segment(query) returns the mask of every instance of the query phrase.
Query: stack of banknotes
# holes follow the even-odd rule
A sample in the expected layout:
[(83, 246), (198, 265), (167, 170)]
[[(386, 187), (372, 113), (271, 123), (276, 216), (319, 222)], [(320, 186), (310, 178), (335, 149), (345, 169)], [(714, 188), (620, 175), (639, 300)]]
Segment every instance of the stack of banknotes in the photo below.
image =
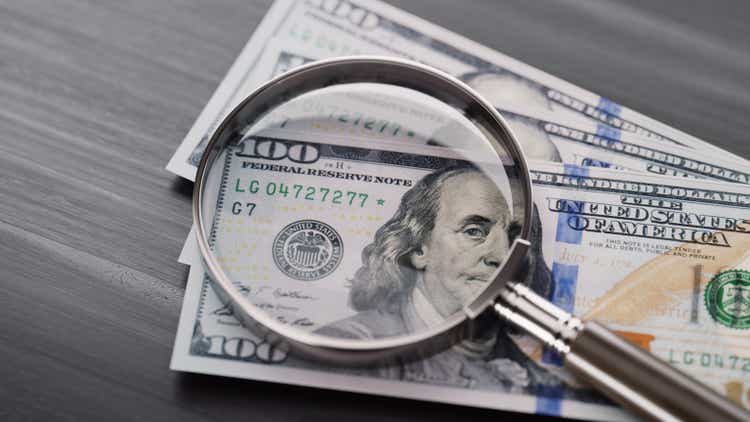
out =
[[(541, 222), (541, 252), (552, 277), (549, 299), (580, 317), (602, 321), (626, 338), (700, 380), (741, 405), (750, 408), (750, 280), (742, 270), (750, 269), (750, 167), (747, 161), (708, 143), (377, 0), (276, 0), (167, 165), (168, 170), (192, 181), (206, 142), (225, 116), (258, 85), (287, 70), (317, 59), (344, 55), (371, 54), (407, 58), (439, 68), (465, 81), (496, 106), (528, 148), (535, 203)], [(370, 371), (363, 375), (316, 364), (302, 366), (243, 327), (215, 295), (207, 279), (191, 231), (179, 260), (191, 267), (170, 368), (176, 370), (499, 409), (598, 420), (629, 420), (626, 413), (568, 375), (558, 362), (536, 342), (519, 333), (508, 333), (503, 349), (468, 371), (458, 369), (433, 373)], [(273, 281), (282, 275), (263, 250), (291, 219), (304, 219), (305, 207), (288, 207), (284, 218), (268, 218), (248, 237), (246, 267), (282, 301), (291, 299), (281, 290), (273, 291)], [(366, 216), (347, 209), (346, 213), (331, 212), (326, 223), (347, 228), (339, 230), (348, 251), (358, 256), (388, 215)], [(578, 215), (575, 235), (562, 223), (572, 213)], [(371, 164), (398, 177), (403, 170), (384, 163)], [(346, 133), (369, 130), (362, 126), (351, 126)], [(358, 182), (332, 180), (350, 187)], [(382, 194), (401, 196), (401, 190)]]

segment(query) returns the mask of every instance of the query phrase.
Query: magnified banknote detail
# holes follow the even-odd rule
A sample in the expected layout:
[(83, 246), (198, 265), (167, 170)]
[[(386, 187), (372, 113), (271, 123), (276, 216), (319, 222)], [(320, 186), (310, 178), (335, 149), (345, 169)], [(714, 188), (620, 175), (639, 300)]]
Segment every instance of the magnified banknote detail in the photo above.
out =
[[(504, 138), (491, 145), (479, 127), (459, 110), (414, 89), (381, 83), (358, 82), (320, 87), (289, 98), (255, 119), (238, 124), (225, 134), (232, 140), (203, 173), (200, 201), (201, 220), (208, 227), (207, 244), (232, 287), (255, 292), (249, 299), (258, 311), (282, 322), (304, 320), (317, 338), (331, 337), (367, 340), (418, 334), (441, 327), (489, 285), (527, 217), (528, 191), (522, 192), (526, 168), (511, 158)], [(402, 114), (413, 115), (408, 110), (419, 111), (406, 125), (396, 124), (391, 134), (379, 129), (363, 138), (340, 132), (330, 126), (332, 106), (346, 108), (346, 118), (336, 112), (336, 121), (367, 125), (372, 115), (378, 123), (393, 110), (380, 104), (396, 106)], [(274, 263), (268, 281), (254, 272), (255, 264)], [(275, 303), (280, 288), (289, 292), (289, 302)], [(244, 250), (252, 241), (253, 251)], [(395, 138), (401, 131), (407, 136)], [(273, 237), (264, 235), (270, 229)]]

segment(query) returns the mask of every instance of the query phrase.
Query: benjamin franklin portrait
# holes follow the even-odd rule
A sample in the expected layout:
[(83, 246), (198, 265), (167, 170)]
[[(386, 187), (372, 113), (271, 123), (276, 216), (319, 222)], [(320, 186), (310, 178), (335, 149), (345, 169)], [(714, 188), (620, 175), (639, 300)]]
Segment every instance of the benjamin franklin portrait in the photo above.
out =
[[(472, 166), (458, 166), (438, 170), (425, 176), (403, 195), (397, 211), (376, 233), (373, 241), (362, 251), (362, 263), (350, 282), (349, 305), (357, 314), (317, 329), (318, 334), (353, 339), (374, 339), (414, 332), (440, 322), (457, 311), (487, 285), (521, 228), (513, 219), (509, 202), (488, 177)], [(479, 334), (431, 357), (417, 361), (378, 369), (378, 375), (387, 378), (463, 387), (534, 393), (539, 389), (562, 383), (559, 378), (539, 366), (524, 353), (514, 337), (520, 337), (511, 327), (492, 317), (480, 322)], [(542, 257), (541, 227), (538, 215), (534, 209), (531, 233), (532, 249), (525, 284), (542, 296), (549, 297), (554, 287), (550, 272)]]

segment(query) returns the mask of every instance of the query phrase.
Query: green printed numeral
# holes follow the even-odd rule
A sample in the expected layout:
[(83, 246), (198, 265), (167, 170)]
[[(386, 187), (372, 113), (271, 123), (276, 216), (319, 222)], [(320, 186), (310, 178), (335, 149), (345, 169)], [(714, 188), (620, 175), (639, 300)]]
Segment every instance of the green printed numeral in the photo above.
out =
[(279, 196), (288, 197), (291, 195), (295, 199), (303, 199), (307, 201), (315, 201), (323, 203), (329, 202), (333, 204), (342, 205), (365, 207), (369, 196), (367, 193), (352, 191), (333, 190), (327, 187), (321, 187), (309, 186), (298, 184), (294, 184), (290, 186), (283, 183), (271, 182), (267, 182), (264, 187), (258, 180), (251, 180), (247, 183), (243, 184), (241, 179), (237, 178), (235, 185), (235, 192), (241, 193), (260, 194), (265, 193), (266, 196)]
[(306, 192), (304, 199), (307, 200), (314, 200), (314, 196), (316, 192), (314, 187), (307, 187)]

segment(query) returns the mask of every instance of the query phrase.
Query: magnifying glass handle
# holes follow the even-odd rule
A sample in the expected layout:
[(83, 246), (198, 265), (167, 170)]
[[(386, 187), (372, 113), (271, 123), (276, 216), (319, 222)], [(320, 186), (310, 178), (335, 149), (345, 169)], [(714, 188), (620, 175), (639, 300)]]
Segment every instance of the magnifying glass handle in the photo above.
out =
[(712, 421), (750, 421), (750, 414), (704, 385), (647, 352), (621, 338), (597, 322), (590, 321), (584, 323), (583, 328), (569, 344), (570, 350), (564, 357), (564, 364), (567, 369), (625, 407), (643, 417), (658, 420)]
[(628, 342), (595, 321), (583, 322), (535, 293), (521, 284), (507, 283), (493, 307), (500, 316), (542, 341), (564, 358), (564, 366), (574, 374), (632, 412), (647, 419), (665, 421), (750, 421), (750, 413), (728, 400), (709, 388), (642, 349)]

